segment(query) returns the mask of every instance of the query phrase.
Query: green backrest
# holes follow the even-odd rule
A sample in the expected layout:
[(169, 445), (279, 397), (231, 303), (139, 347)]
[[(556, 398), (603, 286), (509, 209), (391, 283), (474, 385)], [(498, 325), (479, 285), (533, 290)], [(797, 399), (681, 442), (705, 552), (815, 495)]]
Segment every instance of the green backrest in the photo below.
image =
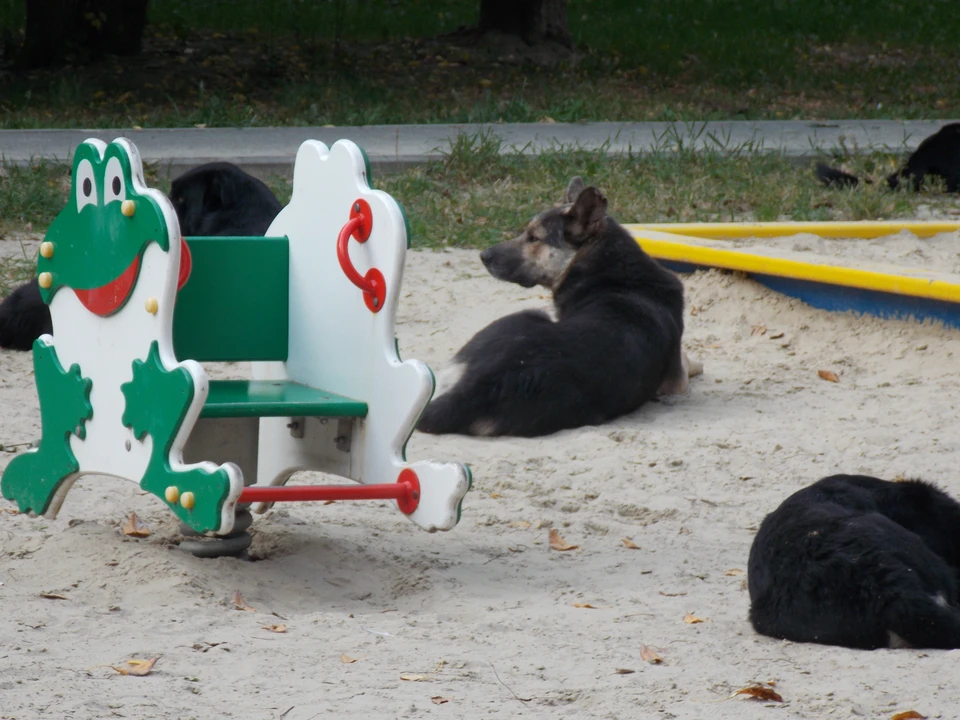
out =
[(288, 307), (289, 295), (289, 250), (287, 238), (249, 237), (186, 237), (192, 259), (192, 268), (188, 280), (178, 294), (174, 313), (173, 334), (175, 354), (179, 360), (191, 359), (199, 361), (283, 361), (287, 360), (289, 337)]

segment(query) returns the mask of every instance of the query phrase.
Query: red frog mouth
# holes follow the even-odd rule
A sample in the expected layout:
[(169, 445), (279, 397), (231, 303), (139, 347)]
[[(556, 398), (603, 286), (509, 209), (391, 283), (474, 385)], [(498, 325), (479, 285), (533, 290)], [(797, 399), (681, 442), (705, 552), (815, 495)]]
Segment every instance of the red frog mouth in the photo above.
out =
[[(83, 290), (74, 288), (73, 291), (83, 306), (92, 313), (100, 317), (106, 317), (114, 313), (122, 307), (129, 298), (136, 283), (140, 266), (140, 258), (138, 254), (133, 260), (129, 266), (115, 279), (97, 288)], [(182, 288), (189, 276), (192, 265), (192, 259), (186, 241), (181, 237), (181, 253), (177, 289)]]

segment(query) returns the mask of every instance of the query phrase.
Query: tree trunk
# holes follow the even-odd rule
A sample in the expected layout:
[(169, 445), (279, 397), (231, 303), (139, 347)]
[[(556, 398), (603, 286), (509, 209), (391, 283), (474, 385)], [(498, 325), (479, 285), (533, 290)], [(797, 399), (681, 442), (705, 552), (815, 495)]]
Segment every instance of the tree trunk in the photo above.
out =
[(526, 43), (533, 45), (549, 41), (555, 42), (569, 48), (573, 44), (567, 25), (567, 0), (481, 0), (479, 28), (481, 32), (494, 30), (521, 37)]
[(26, 0), (25, 40), (21, 51), (20, 62), (27, 67), (43, 67), (70, 59), (80, 63), (98, 59), (107, 54), (124, 56), (137, 55), (141, 50), (148, 0)]

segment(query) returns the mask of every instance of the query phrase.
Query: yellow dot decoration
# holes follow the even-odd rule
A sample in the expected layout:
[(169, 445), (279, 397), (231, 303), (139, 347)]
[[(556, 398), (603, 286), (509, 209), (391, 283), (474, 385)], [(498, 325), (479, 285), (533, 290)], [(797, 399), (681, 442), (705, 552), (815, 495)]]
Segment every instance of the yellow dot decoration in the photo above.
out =
[(129, 199), (122, 201), (121, 206), (121, 212), (124, 216), (129, 217), (133, 217), (135, 213), (136, 206), (134, 201)]
[(52, 242), (46, 241), (40, 245), (40, 255), (45, 258), (48, 259), (52, 258), (54, 251), (54, 247)]
[(179, 499), (181, 506), (188, 510), (192, 509), (195, 504), (195, 500), (194, 493), (188, 491), (181, 494)]
[(170, 486), (166, 488), (164, 495), (168, 503), (174, 504), (178, 502), (180, 498), (180, 494), (179, 489), (175, 486)]
[(53, 282), (52, 274), (49, 272), (41, 272), (38, 277), (38, 283), (40, 287), (44, 289), (48, 289), (52, 286)]
[(156, 314), (158, 311), (158, 302), (157, 298), (153, 297), (148, 297), (145, 302), (145, 309), (148, 313), (152, 314)]

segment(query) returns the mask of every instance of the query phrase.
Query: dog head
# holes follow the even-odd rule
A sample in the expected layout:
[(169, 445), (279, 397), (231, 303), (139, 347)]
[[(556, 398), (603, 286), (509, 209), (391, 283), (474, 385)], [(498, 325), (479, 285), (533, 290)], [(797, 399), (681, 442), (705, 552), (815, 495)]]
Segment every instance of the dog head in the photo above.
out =
[(263, 235), (280, 209), (280, 205), (267, 186), (235, 165), (225, 162), (216, 162), (199, 166), (188, 171), (172, 182), (170, 196), (178, 216), (182, 236), (206, 235)]
[(565, 272), (578, 250), (600, 235), (606, 227), (607, 200), (596, 187), (585, 187), (578, 175), (571, 180), (565, 192), (562, 204), (537, 215), (517, 237), (489, 248), (481, 253), (481, 260), (493, 277), (527, 287), (538, 285), (553, 288)]

